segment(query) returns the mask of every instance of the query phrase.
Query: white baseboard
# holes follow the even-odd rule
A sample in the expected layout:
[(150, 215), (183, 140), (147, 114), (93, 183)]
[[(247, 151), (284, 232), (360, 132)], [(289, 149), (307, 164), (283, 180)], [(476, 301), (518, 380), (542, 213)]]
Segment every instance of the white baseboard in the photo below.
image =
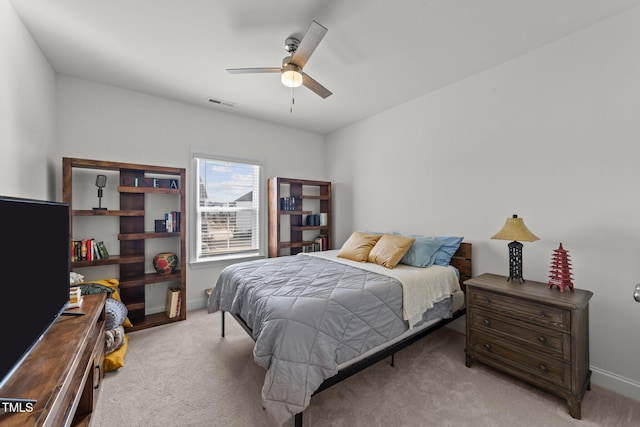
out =
[(195, 300), (187, 301), (187, 311), (205, 308), (207, 304), (207, 300), (208, 299), (204, 298), (203, 299), (199, 299)]
[[(207, 298), (202, 299), (187, 301), (187, 311), (195, 310), (198, 309), (205, 308), (207, 303)], [(165, 306), (159, 307), (147, 307), (144, 315), (149, 315), (164, 312), (165, 310)]]
[(640, 401), (640, 382), (624, 377), (612, 372), (592, 366), (591, 365), (592, 374), (591, 379), (592, 383), (598, 385), (635, 400)]

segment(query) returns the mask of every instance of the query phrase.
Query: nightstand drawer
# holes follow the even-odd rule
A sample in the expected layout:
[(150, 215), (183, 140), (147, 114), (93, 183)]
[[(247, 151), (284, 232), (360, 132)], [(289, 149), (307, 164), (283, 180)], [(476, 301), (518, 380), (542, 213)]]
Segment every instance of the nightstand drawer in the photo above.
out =
[(473, 289), (470, 296), (469, 304), (473, 305), (477, 305), (489, 311), (520, 319), (540, 325), (570, 331), (570, 312), (560, 308), (538, 303), (524, 299), (520, 299), (508, 296), (481, 290)]
[(495, 361), (510, 366), (520, 371), (525, 372), (531, 377), (537, 379), (541, 379), (549, 383), (562, 387), (568, 387), (570, 384), (570, 365), (558, 360), (528, 351), (526, 349), (510, 345), (509, 343), (477, 331), (470, 340), (470, 346), (472, 353), (476, 353), (481, 357), (484, 355), (485, 362)]
[(543, 353), (545, 355), (570, 361), (570, 335), (553, 329), (539, 326), (520, 320), (473, 308), (467, 314), (472, 327), (490, 334), (498, 334), (502, 339), (522, 345), (529, 349)]

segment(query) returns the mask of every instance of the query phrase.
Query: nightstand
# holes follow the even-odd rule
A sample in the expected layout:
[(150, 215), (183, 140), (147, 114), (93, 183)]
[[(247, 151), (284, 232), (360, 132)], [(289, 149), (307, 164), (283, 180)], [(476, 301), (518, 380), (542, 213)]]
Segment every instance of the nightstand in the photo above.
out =
[(507, 281), (507, 277), (493, 274), (484, 274), (465, 281), (467, 298), (466, 313), (466, 366), (471, 367), (474, 359), (566, 399), (571, 417), (581, 419), (581, 400), (586, 390), (590, 388), (589, 349), (589, 322), (588, 305), (593, 293), (585, 290), (566, 291), (562, 294), (556, 287), (549, 289), (547, 284), (528, 280), (521, 284)]

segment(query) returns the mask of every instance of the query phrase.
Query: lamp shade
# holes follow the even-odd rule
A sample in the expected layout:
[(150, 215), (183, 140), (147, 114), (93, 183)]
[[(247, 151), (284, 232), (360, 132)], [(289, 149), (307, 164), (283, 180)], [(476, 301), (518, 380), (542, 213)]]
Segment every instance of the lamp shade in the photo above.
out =
[(502, 229), (490, 239), (506, 240), (531, 242), (540, 239), (528, 229), (524, 223), (523, 219), (514, 214), (512, 218), (507, 219)]
[(303, 79), (300, 67), (293, 64), (287, 64), (283, 66), (283, 71), (281, 77), (281, 81), (285, 86), (290, 87), (298, 87), (302, 85)]

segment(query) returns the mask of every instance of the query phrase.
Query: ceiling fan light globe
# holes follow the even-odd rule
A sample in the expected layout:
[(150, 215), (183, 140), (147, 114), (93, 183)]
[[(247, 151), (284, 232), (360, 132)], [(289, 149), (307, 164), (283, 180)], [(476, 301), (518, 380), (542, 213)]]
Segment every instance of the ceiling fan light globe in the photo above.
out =
[(298, 67), (293, 64), (288, 64), (283, 67), (283, 71), (281, 77), (281, 81), (285, 86), (290, 87), (297, 87), (301, 86), (303, 82), (303, 78), (301, 73)]

